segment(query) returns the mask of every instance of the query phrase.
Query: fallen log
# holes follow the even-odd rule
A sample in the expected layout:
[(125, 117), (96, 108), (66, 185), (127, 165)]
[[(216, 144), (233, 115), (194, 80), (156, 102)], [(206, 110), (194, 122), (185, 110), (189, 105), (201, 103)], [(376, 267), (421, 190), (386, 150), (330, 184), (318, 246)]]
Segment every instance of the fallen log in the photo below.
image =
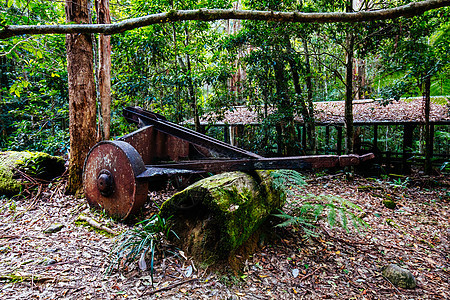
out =
[(177, 245), (196, 260), (206, 266), (228, 261), (232, 266), (238, 249), (242, 247), (272, 212), (282, 207), (285, 202), (285, 195), (281, 187), (276, 185), (271, 175), (272, 171), (254, 171), (249, 173), (239, 172), (227, 172), (204, 179), (176, 194), (161, 206), (161, 215), (167, 219), (171, 217), (169, 221), (173, 230), (180, 239), (173, 239)]

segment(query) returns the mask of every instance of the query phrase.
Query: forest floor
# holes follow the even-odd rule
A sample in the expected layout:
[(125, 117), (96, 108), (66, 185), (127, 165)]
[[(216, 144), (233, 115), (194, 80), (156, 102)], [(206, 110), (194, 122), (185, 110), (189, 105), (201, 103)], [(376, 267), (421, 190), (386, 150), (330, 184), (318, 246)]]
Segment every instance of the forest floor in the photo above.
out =
[[(334, 195), (349, 200), (361, 207), (363, 212), (360, 216), (370, 226), (359, 233), (350, 226), (350, 233), (340, 227), (331, 228), (325, 218), (316, 224), (317, 237), (303, 238), (303, 232), (291, 227), (272, 229), (279, 237), (267, 242), (245, 263), (240, 273), (225, 273), (201, 268), (182, 252), (168, 245), (164, 256), (159, 255), (155, 261), (154, 288), (151, 284), (150, 270), (141, 271), (135, 263), (125, 270), (107, 273), (115, 237), (96, 231), (77, 220), (81, 213), (87, 214), (117, 232), (121, 232), (132, 226), (114, 221), (88, 209), (85, 200), (64, 195), (64, 183), (54, 183), (51, 187), (38, 185), (28, 197), (16, 198), (0, 198), (0, 299), (147, 299), (151, 298), (174, 299), (321, 299), (326, 298), (349, 299), (450, 299), (450, 179), (446, 177), (418, 177), (391, 179), (368, 179), (357, 176), (349, 182), (343, 174), (331, 175), (306, 175), (307, 185), (289, 197), (285, 210), (290, 211), (309, 194), (308, 199), (331, 199)], [(382, 267), (391, 263), (409, 269), (416, 278), (418, 286), (410, 290), (395, 287), (381, 275)], [(151, 203), (159, 203), (169, 196), (170, 192), (151, 192)], [(395, 209), (385, 208), (382, 199), (393, 199), (398, 203)], [(48, 226), (62, 225), (52, 233), (43, 233)]]

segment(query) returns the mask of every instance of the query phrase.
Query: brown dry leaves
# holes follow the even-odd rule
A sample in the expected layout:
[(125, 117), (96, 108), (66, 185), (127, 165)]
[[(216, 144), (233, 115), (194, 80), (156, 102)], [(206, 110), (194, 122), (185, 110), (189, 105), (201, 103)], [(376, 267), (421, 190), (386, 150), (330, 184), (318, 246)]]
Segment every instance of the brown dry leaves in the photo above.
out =
[[(354, 122), (424, 122), (424, 103), (422, 97), (410, 98), (406, 100), (392, 101), (385, 106), (374, 100), (353, 100), (353, 112)], [(214, 114), (208, 115), (201, 119), (202, 123), (229, 124), (256, 124), (260, 123), (257, 111), (253, 108), (252, 110), (245, 106), (237, 106), (225, 112), (222, 118)], [(314, 102), (315, 114), (315, 121), (321, 123), (344, 123), (344, 101), (332, 101), (328, 102)], [(447, 105), (437, 104), (432, 102), (430, 110), (430, 121), (449, 121), (450, 117)], [(274, 113), (273, 109), (269, 107), (268, 114)], [(302, 122), (302, 117), (298, 116), (296, 120)], [(263, 108), (256, 107), (258, 110)], [(192, 123), (191, 119), (188, 123)]]
[[(114, 239), (74, 223), (82, 211), (119, 233), (129, 227), (89, 211), (83, 199), (77, 199), (63, 195), (61, 187), (42, 190), (39, 198), (32, 202), (26, 199), (0, 199), (0, 288), (0, 299), (54, 299), (58, 298), (77, 299), (138, 299), (161, 298), (184, 299), (312, 299), (327, 298), (352, 299), (445, 299), (450, 297), (450, 256), (449, 199), (450, 187), (448, 178), (415, 178), (406, 186), (387, 181), (371, 181), (358, 177), (350, 183), (339, 176), (323, 178), (312, 178), (304, 193), (338, 195), (354, 202), (363, 208), (365, 215), (364, 220), (371, 226), (362, 235), (355, 232), (346, 233), (342, 228), (330, 229), (326, 223), (319, 223), (320, 237), (305, 240), (291, 228), (276, 229), (279, 238), (266, 243), (260, 250), (247, 260), (241, 274), (225, 275), (203, 269), (191, 261), (184, 253), (166, 244), (161, 247), (167, 250), (165, 255), (159, 255), (155, 263), (154, 288), (148, 271), (141, 272), (136, 265), (128, 266), (125, 271), (105, 275), (109, 262), (108, 258)], [(395, 288), (381, 276), (381, 267), (391, 262), (410, 269), (417, 278), (419, 287), (413, 290)], [(171, 194), (152, 192), (147, 212), (155, 211), (155, 206)], [(385, 196), (397, 200), (398, 208), (394, 210), (386, 209), (381, 202)], [(43, 230), (56, 222), (65, 225), (61, 231), (51, 234), (44, 234)]]

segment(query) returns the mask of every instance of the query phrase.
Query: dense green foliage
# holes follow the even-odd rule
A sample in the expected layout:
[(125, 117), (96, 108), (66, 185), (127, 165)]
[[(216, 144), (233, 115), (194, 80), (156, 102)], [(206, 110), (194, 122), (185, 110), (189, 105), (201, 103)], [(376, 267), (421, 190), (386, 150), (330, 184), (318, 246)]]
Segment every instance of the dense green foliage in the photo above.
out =
[[(155, 25), (112, 36), (112, 136), (119, 136), (131, 130), (121, 116), (121, 108), (130, 105), (137, 105), (161, 113), (176, 123), (190, 120), (198, 125), (200, 115), (212, 111), (220, 117), (224, 111), (235, 105), (256, 105), (262, 126), (245, 129), (253, 133), (254, 138), (249, 138), (241, 145), (265, 155), (306, 153), (298, 138), (299, 132), (293, 118), (297, 115), (313, 125), (312, 101), (344, 100), (345, 90), (345, 37), (349, 30), (355, 35), (355, 54), (359, 67), (364, 66), (364, 77), (355, 78), (355, 97), (395, 97), (420, 94), (423, 76), (432, 76), (431, 95), (448, 95), (450, 91), (448, 76), (450, 71), (448, 54), (450, 42), (449, 8), (442, 8), (414, 18), (369, 22), (358, 24), (299, 24), (229, 20), (212, 22), (190, 21)], [(68, 106), (65, 37), (61, 35), (15, 37), (0, 41), (0, 148), (12, 150), (37, 150), (55, 154), (66, 153), (68, 145)], [(248, 0), (235, 3), (225, 0), (192, 1), (184, 2), (160, 0), (149, 2), (138, 0), (129, 0), (118, 5), (111, 3), (111, 13), (113, 21), (176, 9), (215, 8), (231, 8), (316, 12), (345, 11), (348, 1), (296, 1)], [(0, 24), (44, 24), (63, 23), (65, 19), (63, 2), (16, 0), (0, 3)], [(387, 4), (370, 0), (362, 9), (398, 6), (409, 1), (391, 1)], [(267, 117), (271, 108), (278, 112)], [(309, 142), (308, 148), (316, 146)]]

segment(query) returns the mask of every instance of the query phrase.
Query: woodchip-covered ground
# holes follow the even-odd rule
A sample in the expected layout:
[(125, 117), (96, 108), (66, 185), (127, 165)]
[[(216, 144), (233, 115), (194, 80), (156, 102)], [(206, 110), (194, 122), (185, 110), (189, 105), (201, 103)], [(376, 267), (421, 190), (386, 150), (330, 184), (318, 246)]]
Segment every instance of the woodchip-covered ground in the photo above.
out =
[[(114, 237), (100, 233), (76, 221), (82, 212), (118, 232), (126, 230), (130, 225), (118, 223), (89, 210), (84, 200), (64, 195), (62, 183), (38, 187), (26, 198), (0, 198), (0, 299), (268, 299), (450, 299), (450, 179), (446, 177), (418, 177), (378, 180), (356, 177), (350, 182), (342, 175), (330, 175), (316, 176), (308, 175), (306, 186), (289, 197), (286, 211), (290, 211), (304, 199), (327, 201), (333, 196), (349, 200), (361, 207), (364, 212), (359, 215), (371, 226), (359, 234), (350, 225), (350, 233), (339, 227), (331, 228), (325, 220), (320, 221), (315, 228), (319, 236), (305, 239), (302, 232), (293, 227), (273, 229), (278, 238), (266, 241), (256, 253), (246, 261), (241, 272), (226, 274), (199, 267), (183, 252), (168, 245), (162, 245), (166, 252), (157, 256), (155, 264), (154, 288), (151, 284), (150, 270), (140, 271), (136, 264), (120, 272), (107, 273)], [(391, 262), (410, 270), (417, 279), (418, 287), (412, 290), (397, 288), (381, 275), (381, 268)], [(171, 193), (150, 193), (153, 202), (159, 203)], [(392, 199), (398, 203), (395, 209), (386, 208), (382, 203), (383, 199)], [(62, 224), (62, 229), (54, 233), (43, 233), (48, 226)]]

